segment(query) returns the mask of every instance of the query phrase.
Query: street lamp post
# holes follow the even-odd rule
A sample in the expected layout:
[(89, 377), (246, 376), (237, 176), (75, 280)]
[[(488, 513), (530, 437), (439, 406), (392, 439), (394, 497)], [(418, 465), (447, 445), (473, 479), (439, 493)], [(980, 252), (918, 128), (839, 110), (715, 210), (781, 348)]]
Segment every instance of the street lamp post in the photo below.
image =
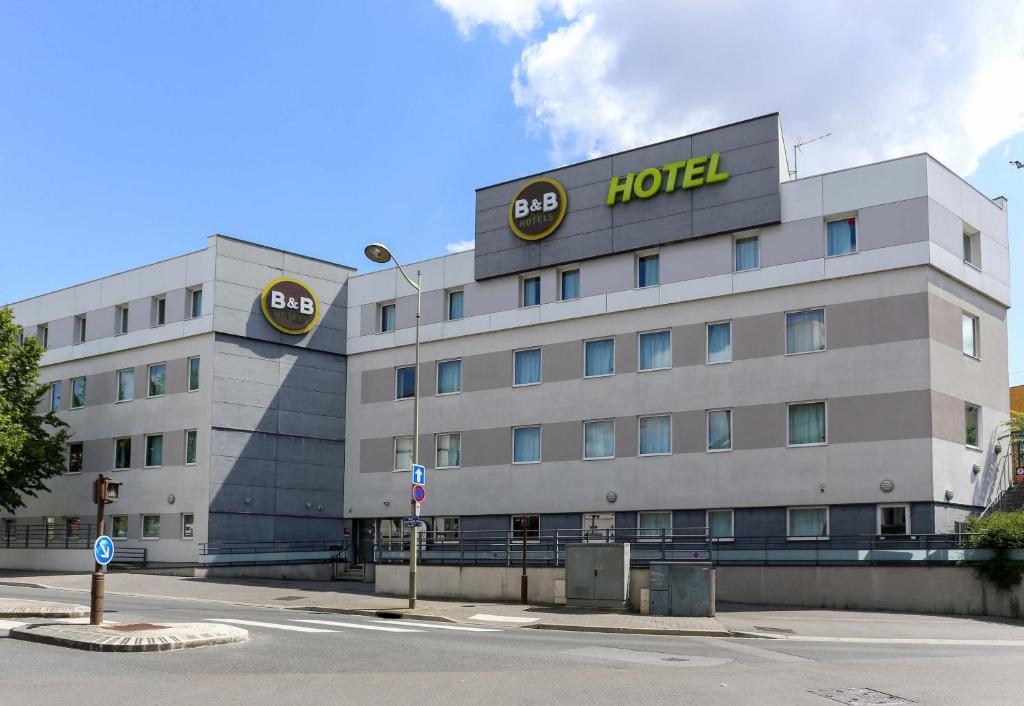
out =
[[(416, 307), (415, 334), (414, 387), (413, 412), (413, 464), (419, 464), (419, 446), (420, 442), (419, 425), (420, 390), (420, 332), (421, 310), (421, 272), (417, 270), (415, 283), (407, 274), (388, 248), (383, 243), (373, 243), (365, 247), (364, 253), (372, 261), (383, 265), (392, 260), (403, 277), (416, 291), (417, 302)], [(417, 591), (418, 528), (418, 523), (411, 526), (410, 534), (409, 565), (409, 609), (416, 608)], [(417, 502), (410, 495), (411, 511), (413, 516), (418, 517), (416, 510)]]

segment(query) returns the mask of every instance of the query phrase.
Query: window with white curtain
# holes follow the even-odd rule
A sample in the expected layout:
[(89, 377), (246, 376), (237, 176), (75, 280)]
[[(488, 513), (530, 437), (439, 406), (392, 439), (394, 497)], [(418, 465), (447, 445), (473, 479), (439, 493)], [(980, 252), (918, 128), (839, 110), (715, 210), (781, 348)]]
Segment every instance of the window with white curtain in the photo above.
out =
[(855, 252), (857, 248), (856, 233), (856, 221), (854, 217), (833, 220), (826, 223), (826, 238), (827, 242), (826, 255), (830, 257)]
[(827, 507), (795, 507), (787, 509), (787, 535), (791, 538), (827, 538), (829, 534), (828, 513)]
[(531, 385), (541, 383), (541, 348), (514, 351), (514, 386)]
[(570, 270), (565, 270), (560, 273), (560, 300), (577, 300), (580, 296), (580, 291), (579, 287), (580, 281), (580, 273), (579, 269), (574, 269)]
[(963, 352), (968, 355), (977, 358), (979, 357), (978, 346), (978, 318), (966, 313), (962, 313), (962, 330)]
[(826, 444), (826, 404), (822, 401), (815, 402), (792, 403), (788, 405), (788, 445), (793, 446)]
[(439, 469), (444, 468), (455, 468), (461, 466), (461, 433), (444, 433), (436, 435), (436, 452), (435, 467)]
[(608, 338), (606, 339), (593, 340), (585, 342), (585, 377), (593, 377), (613, 374), (615, 353), (614, 346), (614, 339)]
[(539, 425), (513, 428), (513, 463), (538, 463), (541, 459), (541, 430)]
[(639, 417), (639, 455), (643, 456), (650, 455), (663, 455), (671, 453), (671, 415), (659, 415), (655, 416)]
[(727, 451), (732, 449), (731, 428), (731, 410), (712, 410), (707, 413), (708, 442), (707, 451)]
[(437, 366), (437, 395), (452, 394), (461, 392), (461, 360), (441, 361)]
[(410, 470), (413, 462), (413, 436), (400, 436), (394, 438), (394, 470), (399, 471)]
[(640, 541), (655, 541), (660, 540), (663, 534), (667, 535), (671, 533), (671, 512), (663, 511), (665, 512), (642, 512), (638, 513), (638, 533)]
[(615, 454), (614, 422), (610, 420), (584, 421), (584, 459), (589, 460), (613, 458)]
[(725, 322), (711, 323), (707, 324), (707, 363), (712, 364), (732, 361), (731, 338), (731, 322), (727, 321)]
[(736, 272), (747, 270), (756, 269), (760, 266), (759, 257), (759, 236), (752, 236), (736, 239), (734, 244), (735, 258), (734, 266)]
[(659, 331), (639, 334), (639, 371), (665, 369), (672, 367), (671, 337), (669, 331)]
[(731, 540), (734, 536), (734, 514), (732, 509), (725, 510), (711, 510), (707, 511), (707, 523), (709, 535), (712, 539), (721, 540)]
[(824, 351), (826, 346), (825, 327), (825, 313), (823, 308), (795, 312), (786, 313), (786, 355), (802, 353)]

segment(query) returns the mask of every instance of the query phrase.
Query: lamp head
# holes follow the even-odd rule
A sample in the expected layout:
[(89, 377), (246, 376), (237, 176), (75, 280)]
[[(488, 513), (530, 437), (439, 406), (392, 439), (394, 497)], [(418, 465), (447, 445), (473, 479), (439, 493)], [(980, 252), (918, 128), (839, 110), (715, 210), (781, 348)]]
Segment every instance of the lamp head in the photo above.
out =
[(379, 264), (383, 264), (388, 262), (392, 259), (392, 255), (389, 249), (383, 243), (373, 243), (366, 246), (364, 252), (368, 259)]

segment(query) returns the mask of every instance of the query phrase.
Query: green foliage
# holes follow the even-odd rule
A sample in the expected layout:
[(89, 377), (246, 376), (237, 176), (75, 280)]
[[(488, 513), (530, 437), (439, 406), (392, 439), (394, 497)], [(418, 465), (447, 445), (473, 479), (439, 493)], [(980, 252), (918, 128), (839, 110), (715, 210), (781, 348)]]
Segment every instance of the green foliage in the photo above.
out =
[(1024, 413), (1020, 412), (1011, 412), (1010, 419), (1003, 423), (1003, 426), (1010, 432), (1015, 435), (1024, 435)]
[[(19, 507), (24, 507), (23, 496), (37, 497), (38, 492), (50, 492), (43, 481), (65, 472), (64, 451), (68, 437), (67, 425), (44, 405), (43, 399), (49, 387), (39, 385), (38, 365), (43, 352), (39, 343), (31, 337), (19, 344), (19, 328), (14, 324), (12, 310), (4, 308), (0, 310), (0, 510), (12, 513)], [(47, 410), (40, 415), (39, 409)]]
[(1012, 559), (1009, 552), (1013, 549), (1024, 548), (1024, 510), (1003, 512), (995, 512), (982, 518), (976, 517), (969, 518), (967, 524), (968, 535), (964, 544), (969, 548), (983, 548), (992, 550), (992, 557), (978, 564), (975, 568), (979, 578), (991, 582), (998, 590), (1007, 591), (1019, 585), (1024, 577), (1024, 562)]

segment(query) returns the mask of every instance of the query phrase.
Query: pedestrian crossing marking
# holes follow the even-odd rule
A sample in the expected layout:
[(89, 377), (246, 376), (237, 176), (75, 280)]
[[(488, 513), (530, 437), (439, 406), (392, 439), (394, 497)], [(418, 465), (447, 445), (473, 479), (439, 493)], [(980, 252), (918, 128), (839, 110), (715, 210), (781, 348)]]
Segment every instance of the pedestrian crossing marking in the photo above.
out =
[(399, 625), (414, 626), (424, 628), (452, 630), (474, 632), (503, 632), (500, 628), (489, 628), (429, 623), (425, 621), (417, 622), (412, 621), (390, 620), (377, 620), (372, 622), (394, 624)]
[(342, 627), (379, 631), (408, 633), (413, 632), (420, 632), (420, 630), (407, 628), (387, 627), (373, 625), (325, 620), (303, 619), (293, 619), (297, 622)]
[(333, 633), (338, 631), (326, 629), (284, 624), (261, 622), (248, 620), (224, 618), (205, 618), (206, 621), (218, 623), (226, 623), (257, 627), (263, 627), (290, 631), (310, 633)]

